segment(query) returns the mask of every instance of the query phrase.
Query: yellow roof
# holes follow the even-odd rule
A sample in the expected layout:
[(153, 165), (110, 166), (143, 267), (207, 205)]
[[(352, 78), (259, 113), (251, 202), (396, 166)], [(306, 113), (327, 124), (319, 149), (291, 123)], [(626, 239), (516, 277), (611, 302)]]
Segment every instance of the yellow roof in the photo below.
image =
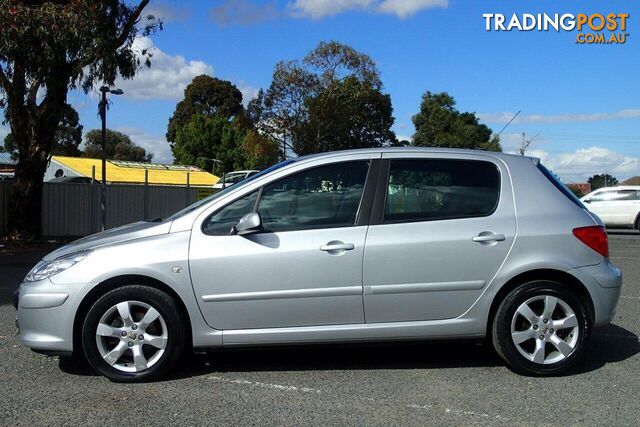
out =
[[(194, 186), (214, 186), (220, 178), (193, 166), (164, 165), (158, 164), (107, 160), (106, 167), (106, 178), (107, 182), (130, 183), (138, 183), (143, 184), (145, 180), (145, 170), (148, 171), (148, 183), (163, 185), (187, 185), (187, 174), (189, 174), (189, 185)], [(100, 159), (54, 156), (52, 159), (81, 175), (91, 178), (95, 166), (95, 180), (102, 180), (102, 164)]]

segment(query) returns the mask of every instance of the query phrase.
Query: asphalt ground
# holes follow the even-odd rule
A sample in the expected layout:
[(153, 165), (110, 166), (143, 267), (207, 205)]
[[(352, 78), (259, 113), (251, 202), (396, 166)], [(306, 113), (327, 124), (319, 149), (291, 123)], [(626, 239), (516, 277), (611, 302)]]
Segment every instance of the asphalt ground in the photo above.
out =
[(586, 357), (570, 375), (553, 378), (531, 378), (516, 375), (507, 369), (490, 347), (476, 343), (426, 343), (233, 351), (189, 357), (164, 381), (145, 384), (115, 384), (95, 374), (83, 363), (38, 355), (21, 346), (15, 332), (11, 294), (29, 269), (50, 247), (0, 251), (0, 425), (7, 425), (143, 425), (189, 424), (252, 425), (469, 425), (480, 424), (531, 425), (536, 424), (637, 425), (640, 415), (640, 268), (640, 233), (615, 232), (610, 235), (611, 259), (624, 273), (624, 287), (613, 324), (595, 330)]

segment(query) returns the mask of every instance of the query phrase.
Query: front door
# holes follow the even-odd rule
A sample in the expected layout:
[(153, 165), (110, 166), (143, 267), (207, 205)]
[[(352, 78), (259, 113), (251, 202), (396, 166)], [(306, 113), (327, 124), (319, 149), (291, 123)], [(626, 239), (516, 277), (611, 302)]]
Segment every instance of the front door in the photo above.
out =
[(498, 271), (510, 248), (515, 236), (516, 226), (511, 188), (506, 167), (498, 161), (489, 157), (467, 155), (464, 159), (441, 157), (405, 158), (391, 158), (382, 162), (389, 171), (385, 178), (385, 185), (379, 187), (365, 250), (364, 271), (364, 296), (366, 323), (446, 319), (460, 316), (474, 303)]
[[(366, 225), (358, 225), (358, 215), (370, 162), (365, 160), (330, 164), (309, 169), (290, 175), (231, 202), (207, 218), (200, 229), (193, 228), (190, 250), (190, 267), (193, 284), (201, 309), (209, 325), (220, 330), (363, 323), (362, 272)], [(253, 211), (259, 212), (265, 232), (245, 236), (229, 235), (229, 230), (243, 215)]]

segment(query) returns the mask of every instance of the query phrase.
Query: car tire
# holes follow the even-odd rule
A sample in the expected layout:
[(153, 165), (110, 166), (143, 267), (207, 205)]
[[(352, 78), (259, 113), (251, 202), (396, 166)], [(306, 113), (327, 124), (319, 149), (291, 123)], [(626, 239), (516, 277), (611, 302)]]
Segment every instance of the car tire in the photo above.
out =
[(98, 299), (89, 310), (84, 321), (82, 331), (82, 344), (87, 360), (93, 368), (101, 374), (116, 382), (140, 382), (157, 379), (168, 372), (180, 358), (186, 342), (185, 322), (173, 298), (158, 289), (140, 285), (128, 285), (111, 290)]
[(579, 360), (585, 351), (591, 332), (591, 321), (584, 303), (570, 290), (558, 283), (550, 281), (534, 281), (519, 286), (506, 296), (497, 309), (492, 324), (491, 337), (495, 350), (514, 372), (530, 376), (555, 376), (567, 373)]

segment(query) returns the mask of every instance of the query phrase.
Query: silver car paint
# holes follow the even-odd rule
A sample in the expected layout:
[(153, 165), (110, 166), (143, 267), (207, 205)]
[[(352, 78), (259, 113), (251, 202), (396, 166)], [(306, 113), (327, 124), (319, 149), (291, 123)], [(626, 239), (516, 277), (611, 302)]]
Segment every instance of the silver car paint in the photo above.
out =
[[(73, 329), (76, 311), (89, 292), (111, 278), (122, 276), (144, 276), (165, 284), (175, 292), (187, 311), (192, 328), (193, 344), (197, 348), (274, 343), (463, 337), (481, 337), (485, 335), (491, 303), (501, 287), (518, 274), (537, 269), (551, 269), (571, 274), (584, 284), (593, 300), (596, 325), (606, 324), (612, 318), (620, 292), (621, 273), (605, 259), (577, 240), (571, 233), (572, 228), (597, 224), (599, 220), (575, 205), (549, 184), (530, 158), (502, 154), (467, 151), (410, 148), (359, 150), (325, 154), (303, 158), (272, 173), (238, 186), (178, 217), (161, 223), (139, 223), (84, 238), (48, 254), (47, 260), (85, 249), (94, 250), (87, 258), (71, 268), (46, 280), (21, 284), (18, 317), (23, 343), (33, 349), (63, 352), (73, 351)], [(227, 253), (220, 243), (208, 245), (199, 227), (211, 212), (267, 183), (308, 167), (344, 160), (381, 158), (385, 156), (485, 157), (500, 165), (503, 178), (502, 206), (513, 205), (515, 231), (507, 224), (504, 241), (484, 247), (476, 242), (468, 247), (490, 249), (510, 246), (501, 266), (494, 266), (481, 273), (472, 259), (459, 263), (451, 261), (435, 277), (418, 280), (400, 269), (392, 275), (380, 268), (381, 279), (366, 270), (359, 286), (357, 273), (331, 275), (333, 267), (313, 270), (317, 258), (307, 249), (308, 260), (299, 265), (305, 255), (291, 263), (278, 264), (283, 271), (269, 270), (270, 261), (263, 259), (248, 272), (239, 252), (248, 247), (247, 237), (233, 236), (236, 244)], [(412, 306), (412, 318), (400, 321), (385, 319), (369, 324), (362, 303), (377, 293), (379, 297), (400, 298), (404, 295), (421, 296), (428, 309)], [(360, 227), (353, 227), (341, 236), (322, 229), (313, 245), (351, 238), (358, 251), (347, 252), (355, 258), (363, 257), (365, 263), (375, 257), (375, 247), (367, 256), (367, 241), (362, 246)], [(224, 270), (244, 289), (230, 289), (216, 269), (203, 268), (207, 249), (227, 258)], [(485, 224), (458, 228), (455, 233), (469, 233), (468, 238), (503, 224)], [(440, 299), (438, 308), (428, 298), (442, 293), (442, 289), (452, 289), (453, 297)], [(303, 314), (289, 311), (301, 303), (315, 320), (302, 322)], [(297, 244), (310, 247), (309, 242), (287, 237), (286, 251), (292, 251)], [(282, 278), (289, 270), (292, 276), (286, 285), (269, 281)], [(207, 307), (217, 305), (226, 313), (221, 317)], [(321, 253), (327, 261), (344, 259)], [(445, 273), (453, 268), (456, 272), (453, 280)], [(504, 191), (506, 183), (517, 191)], [(360, 285), (365, 296), (355, 294)], [(311, 266), (312, 277), (304, 276)], [(355, 307), (354, 313), (347, 313), (349, 307)], [(340, 298), (347, 302), (334, 305)], [(376, 238), (382, 243), (383, 232)], [(236, 328), (222, 330), (225, 325)], [(361, 301), (357, 308), (352, 301)], [(322, 306), (328, 314), (322, 315)]]

